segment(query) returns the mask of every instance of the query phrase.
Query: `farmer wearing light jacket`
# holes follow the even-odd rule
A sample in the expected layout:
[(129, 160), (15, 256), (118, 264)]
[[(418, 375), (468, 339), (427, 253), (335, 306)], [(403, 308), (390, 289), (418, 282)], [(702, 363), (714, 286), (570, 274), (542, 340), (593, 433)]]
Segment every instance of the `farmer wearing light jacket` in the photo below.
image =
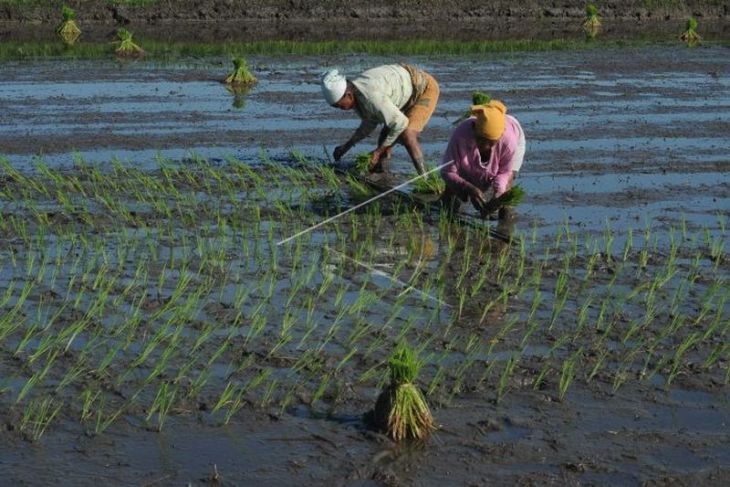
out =
[[(471, 107), (471, 116), (457, 127), (451, 137), (442, 164), (453, 162), (441, 169), (441, 174), (447, 185), (442, 200), (445, 204), (459, 206), (460, 202), (469, 199), (483, 217), (498, 209), (496, 199), (510, 188), (522, 165), (525, 152), (525, 137), (521, 126), (515, 118), (506, 114), (507, 110), (504, 104), (495, 99), (484, 105), (475, 105)], [(494, 197), (488, 201), (483, 193), (491, 187), (494, 191)], [(503, 207), (498, 215), (503, 219), (508, 213)]]
[(401, 64), (380, 66), (366, 71), (349, 81), (336, 70), (328, 71), (322, 78), (321, 86), (324, 97), (331, 106), (345, 110), (355, 110), (362, 120), (360, 125), (347, 142), (335, 148), (334, 157), (337, 161), (357, 143), (371, 133), (379, 124), (383, 124), (378, 141), (378, 146), (372, 153), (370, 171), (384, 170), (390, 157), (392, 146), (397, 142), (403, 144), (408, 152), (418, 173), (422, 175), (425, 171), (425, 164), (418, 137), (431, 117), (439, 98), (439, 86), (435, 79), (427, 73), (411, 65)]

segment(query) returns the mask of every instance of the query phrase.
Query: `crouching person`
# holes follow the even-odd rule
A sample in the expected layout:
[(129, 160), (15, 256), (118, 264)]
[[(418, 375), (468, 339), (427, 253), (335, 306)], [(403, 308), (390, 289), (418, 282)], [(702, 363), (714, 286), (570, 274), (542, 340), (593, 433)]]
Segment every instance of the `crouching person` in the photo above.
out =
[[(441, 170), (441, 174), (447, 185), (441, 201), (452, 210), (458, 209), (461, 203), (469, 199), (484, 218), (498, 209), (500, 218), (505, 218), (509, 215), (507, 207), (499, 208), (496, 199), (510, 189), (522, 165), (525, 152), (525, 137), (520, 123), (513, 117), (507, 114), (507, 109), (501, 101), (493, 100), (486, 104), (471, 106), (471, 116), (456, 127), (450, 139), (446, 152), (443, 157), (443, 164), (453, 161)], [(491, 188), (495, 191), (489, 201), (484, 193)]]

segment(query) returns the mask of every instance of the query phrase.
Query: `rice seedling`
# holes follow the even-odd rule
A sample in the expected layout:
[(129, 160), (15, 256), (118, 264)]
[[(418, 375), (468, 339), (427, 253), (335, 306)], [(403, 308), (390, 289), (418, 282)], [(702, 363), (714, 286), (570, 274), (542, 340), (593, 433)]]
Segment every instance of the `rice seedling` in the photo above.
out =
[(560, 400), (563, 400), (567, 391), (575, 376), (578, 359), (582, 357), (583, 348), (580, 348), (568, 357), (562, 364), (559, 383), (559, 396)]
[(521, 358), (519, 354), (513, 354), (507, 362), (501, 374), (497, 385), (496, 398), (497, 403), (501, 402), (506, 393), (508, 389), (509, 383), (509, 378), (514, 371), (517, 364)]
[(144, 55), (145, 51), (133, 41), (133, 34), (125, 28), (121, 28), (117, 30), (117, 36), (119, 40), (116, 42), (119, 44), (115, 51), (119, 57), (130, 58), (140, 57)]
[(686, 30), (680, 35), (679, 39), (687, 44), (687, 46), (692, 47), (697, 46), (701, 41), (701, 36), (697, 33), (698, 21), (693, 17), (689, 17), (686, 23)]
[(417, 377), (422, 364), (414, 350), (404, 343), (400, 343), (388, 360), (390, 383), (381, 393), (377, 399), (373, 416), (375, 426), (383, 431), (395, 441), (401, 441), (407, 439), (425, 440), (435, 428), (429, 408), (422, 393), (414, 383)]
[(30, 440), (37, 441), (41, 438), (50, 424), (60, 412), (63, 404), (57, 404), (51, 396), (46, 398), (31, 401), (25, 409), (21, 420), (20, 429)]

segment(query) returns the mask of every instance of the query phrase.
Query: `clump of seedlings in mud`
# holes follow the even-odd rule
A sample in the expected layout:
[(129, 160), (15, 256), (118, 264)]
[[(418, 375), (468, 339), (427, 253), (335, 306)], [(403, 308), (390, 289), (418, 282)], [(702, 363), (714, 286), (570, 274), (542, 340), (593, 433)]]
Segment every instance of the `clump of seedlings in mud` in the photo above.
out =
[[(491, 96), (485, 92), (481, 91), (474, 91), (472, 94), (472, 105), (483, 105), (488, 104), (491, 100)], [(458, 119), (452, 125), (457, 125), (467, 119), (471, 116), (471, 107)]]
[[(434, 218), (404, 200), (384, 198), (315, 229), (324, 220), (316, 205), (323, 197), (347, 192), (348, 180), (323, 163), (294, 155), (283, 161), (271, 161), (264, 152), (258, 161), (157, 158), (151, 170), (113, 160), (104, 165), (89, 164), (78, 156), (72, 167), (52, 168), (37, 158), (30, 170), (21, 170), (1, 157), (0, 275), (0, 361), (7, 365), (0, 380), (0, 406), (18, 411), (20, 434), (35, 442), (61, 418), (75, 420), (86, 434), (101, 434), (124, 418), (144, 429), (163, 430), (172, 416), (195, 409), (206, 424), (225, 424), (258, 409), (284, 414), (294, 405), (328, 409), (347, 400), (351, 385), (392, 388), (392, 403), (384, 417), (394, 439), (426, 436), (434, 427), (415, 378), (418, 374), (431, 403), (447, 404), (468, 389), (498, 401), (514, 390), (534, 388), (567, 400), (577, 383), (617, 391), (630, 381), (646, 381), (671, 387), (691, 376), (722, 384), (730, 383), (727, 365), (730, 299), (725, 217), (704, 230), (674, 229), (666, 249), (651, 226), (623, 236), (607, 225), (603, 235), (582, 235), (569, 225), (543, 238), (520, 233), (509, 244), (489, 238), (489, 225), (461, 226), (442, 212)], [(382, 366), (392, 343), (411, 343), (427, 361), (421, 363), (413, 350), (402, 345), (391, 355), (389, 384), (383, 384)]]
[(406, 344), (400, 343), (388, 360), (390, 383), (379, 396), (376, 403), (374, 414), (376, 426), (394, 440), (399, 441), (410, 439), (423, 440), (427, 439), (435, 428), (430, 410), (421, 391), (414, 382), (417, 378), (421, 365), (415, 351)]
[(593, 38), (597, 35), (601, 28), (602, 24), (598, 14), (598, 8), (593, 4), (588, 4), (586, 7), (586, 19), (583, 23), (583, 28), (589, 37)]
[(415, 180), (412, 185), (414, 193), (433, 194), (441, 194), (445, 189), (445, 182), (437, 172), (432, 172)]
[(224, 83), (233, 87), (244, 89), (249, 88), (257, 82), (256, 77), (251, 72), (245, 59), (241, 57), (233, 59), (234, 70), (224, 79)]
[(237, 109), (241, 109), (245, 107), (245, 97), (257, 82), (256, 77), (251, 73), (245, 60), (241, 56), (233, 59), (234, 69), (223, 81), (226, 86), (227, 91), (234, 96), (233, 107)]
[(686, 29), (680, 36), (680, 40), (684, 42), (691, 47), (697, 46), (701, 41), (701, 36), (697, 32), (698, 22), (694, 17), (690, 17), (686, 23)]
[(63, 20), (57, 29), (57, 33), (66, 44), (70, 46), (74, 44), (81, 35), (81, 31), (75, 21), (76, 19), (76, 12), (65, 4), (62, 8), (62, 16)]
[(372, 164), (372, 154), (368, 152), (357, 154), (355, 160), (355, 164), (354, 168), (357, 173), (364, 174), (370, 171)]
[(142, 48), (133, 41), (133, 34), (125, 28), (119, 28), (117, 31), (118, 44), (119, 44), (115, 51), (118, 56), (124, 58), (133, 58), (142, 56), (146, 53)]

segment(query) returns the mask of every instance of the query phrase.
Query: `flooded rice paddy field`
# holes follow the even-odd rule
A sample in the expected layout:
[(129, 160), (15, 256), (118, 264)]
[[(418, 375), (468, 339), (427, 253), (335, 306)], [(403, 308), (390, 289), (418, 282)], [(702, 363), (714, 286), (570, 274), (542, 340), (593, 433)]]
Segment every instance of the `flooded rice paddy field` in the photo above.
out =
[[(355, 128), (357, 120), (322, 103), (316, 80), (326, 66), (345, 66), (348, 75), (389, 60), (364, 56), (333, 58), (250, 58), (259, 82), (249, 93), (233, 97), (218, 81), (226, 75), (227, 61), (198, 59), (174, 65), (42, 61), (4, 64), (0, 76), (1, 230), (0, 271), (0, 472), (9, 483), (35, 485), (63, 478), (79, 486), (105, 479), (116, 484), (206, 484), (218, 470), (224, 484), (348, 483), (362, 485), (524, 483), (638, 484), (643, 482), (725, 484), (730, 477), (728, 444), (728, 327), (730, 320), (727, 218), (730, 211), (730, 64), (726, 48), (656, 48), (413, 59), (439, 79), (443, 97), (422, 139), (428, 160), (438, 163), (453, 124), (478, 88), (504, 101), (528, 134), (528, 153), (519, 181), (528, 195), (514, 222), (498, 226), (513, 236), (511, 244), (488, 238), (491, 221), (470, 228), (391, 196), (279, 246), (280, 241), (370, 196), (369, 191), (331, 168), (327, 154)], [(418, 382), (427, 395), (440, 428), (427, 445), (394, 445), (362, 421), (386, 381), (386, 358), (401, 339), (418, 348), (425, 363)], [(405, 175), (411, 170), (404, 149), (398, 148), (395, 169)]]

